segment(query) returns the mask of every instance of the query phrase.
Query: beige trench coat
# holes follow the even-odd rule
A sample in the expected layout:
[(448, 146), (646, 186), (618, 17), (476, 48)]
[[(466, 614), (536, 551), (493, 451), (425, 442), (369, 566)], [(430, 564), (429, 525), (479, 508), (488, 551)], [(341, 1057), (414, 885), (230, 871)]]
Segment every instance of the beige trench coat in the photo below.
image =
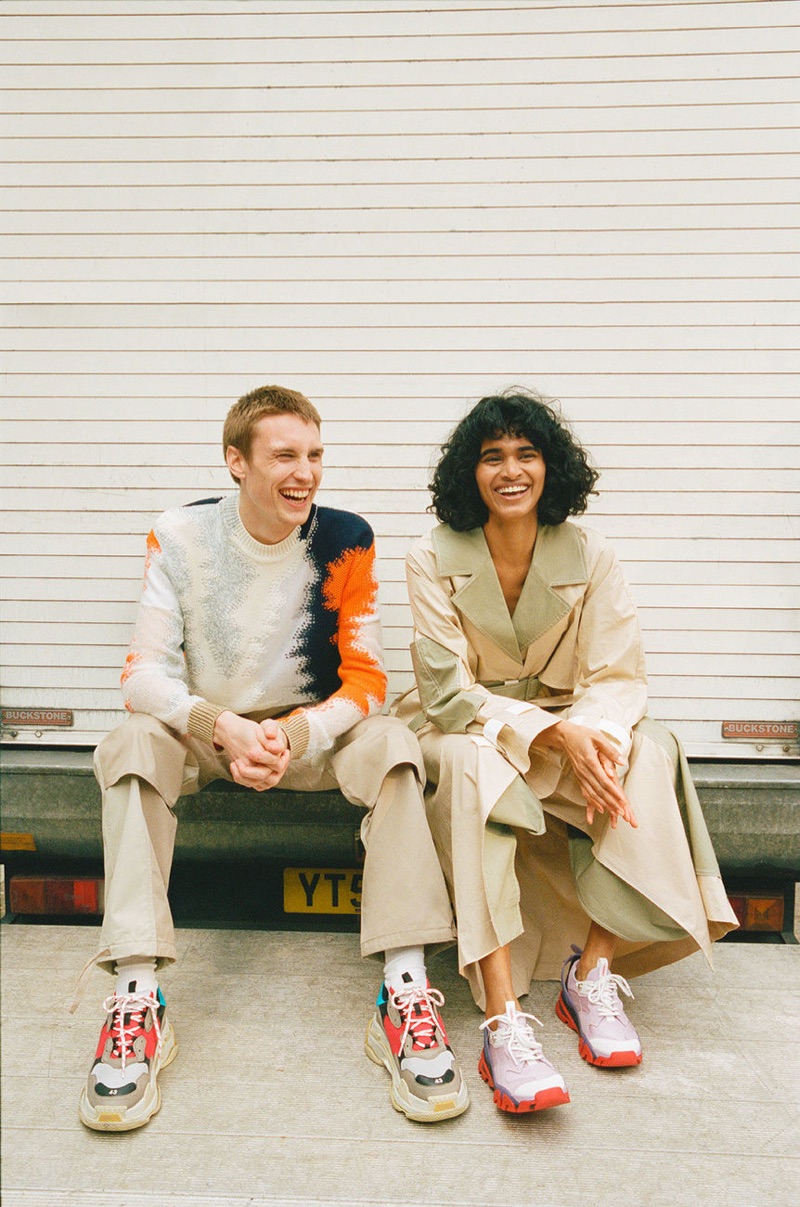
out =
[[(675, 737), (645, 716), (648, 695), (637, 613), (612, 547), (601, 535), (570, 522), (539, 528), (531, 567), (513, 617), (509, 614), (482, 529), (460, 534), (442, 524), (413, 547), (406, 561), (415, 632), (412, 651), (417, 687), (394, 704), (396, 713), (417, 732), (426, 762), (429, 817), (457, 912), (461, 970), (470, 980), (477, 1002), (483, 999), (477, 960), (501, 944), (510, 943), (516, 992), (526, 993), (532, 978), (556, 978), (572, 943), (583, 944), (592, 918), (621, 937), (614, 969), (632, 977), (701, 949), (710, 961), (711, 942), (736, 926), (686, 761)], [(640, 827), (612, 826), (599, 814), (590, 827), (576, 779), (557, 753), (530, 749), (536, 735), (562, 717), (603, 730), (629, 761), (620, 774)]]

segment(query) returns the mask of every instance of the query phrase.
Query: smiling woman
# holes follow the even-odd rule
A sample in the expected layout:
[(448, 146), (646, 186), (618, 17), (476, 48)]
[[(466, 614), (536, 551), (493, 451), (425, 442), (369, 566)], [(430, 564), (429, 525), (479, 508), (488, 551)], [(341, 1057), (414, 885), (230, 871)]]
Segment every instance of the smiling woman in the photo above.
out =
[(613, 551), (602, 535), (565, 520), (582, 513), (597, 478), (584, 451), (551, 407), (535, 395), (518, 392), (481, 400), (452, 432), (433, 476), (433, 510), (442, 523), (408, 553), (407, 572), (414, 626), (413, 659), (418, 688), (396, 706), (420, 738), (429, 782), (428, 816), (457, 917), (460, 967), (486, 1013), (484, 1050), (479, 1069), (501, 1110), (519, 1113), (569, 1102), (565, 1081), (546, 1058), (517, 999), (529, 989), (531, 978), (563, 978), (556, 1013), (579, 1037), (579, 1054), (592, 1065), (633, 1066), (642, 1060), (641, 1044), (618, 995), (631, 990), (611, 964), (633, 976), (710, 945), (735, 924), (682, 751), (671, 734), (646, 717), (646, 680), (636, 610)]
[(432, 508), (438, 518), (456, 531), (466, 531), (484, 525), (489, 517), (488, 500), (481, 495), (484, 462), (494, 469), (516, 447), (518, 461), (530, 467), (534, 461), (543, 462), (543, 486), (536, 501), (536, 513), (539, 523), (559, 524), (569, 516), (582, 514), (598, 477), (585, 452), (556, 412), (540, 397), (519, 392), (487, 397), (475, 406), (454, 429), (444, 447), (431, 484)]
[(509, 613), (513, 614), (519, 600), (529, 568), (538, 526), (538, 506), (544, 489), (546, 468), (541, 452), (524, 436), (503, 434), (489, 437), (483, 441), (475, 475), (478, 491), (488, 513), (484, 534), (489, 546)]
[(536, 512), (544, 487), (546, 467), (541, 452), (525, 437), (504, 434), (484, 439), (476, 470), (476, 481), (480, 495), (494, 524), (503, 525), (506, 519)]

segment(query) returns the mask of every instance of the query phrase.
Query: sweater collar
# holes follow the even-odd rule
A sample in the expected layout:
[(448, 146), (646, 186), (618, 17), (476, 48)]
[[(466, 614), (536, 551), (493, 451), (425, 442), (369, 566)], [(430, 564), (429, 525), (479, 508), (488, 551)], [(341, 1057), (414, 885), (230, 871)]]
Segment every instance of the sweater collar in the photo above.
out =
[(239, 493), (225, 497), (220, 504), (221, 513), (230, 538), (235, 545), (250, 558), (263, 562), (275, 562), (280, 561), (296, 549), (307, 532), (314, 515), (314, 510), (305, 525), (297, 527), (282, 541), (272, 545), (265, 544), (253, 538), (243, 525), (239, 513)]

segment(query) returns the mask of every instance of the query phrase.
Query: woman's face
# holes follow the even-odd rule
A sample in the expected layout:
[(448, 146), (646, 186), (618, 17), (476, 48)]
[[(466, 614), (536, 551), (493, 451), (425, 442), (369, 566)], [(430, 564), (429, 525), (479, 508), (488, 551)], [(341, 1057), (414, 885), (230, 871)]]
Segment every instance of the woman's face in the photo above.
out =
[(541, 453), (526, 437), (503, 434), (483, 440), (475, 473), (479, 493), (489, 512), (489, 518), (505, 523), (529, 517), (535, 518), (545, 483), (546, 465)]

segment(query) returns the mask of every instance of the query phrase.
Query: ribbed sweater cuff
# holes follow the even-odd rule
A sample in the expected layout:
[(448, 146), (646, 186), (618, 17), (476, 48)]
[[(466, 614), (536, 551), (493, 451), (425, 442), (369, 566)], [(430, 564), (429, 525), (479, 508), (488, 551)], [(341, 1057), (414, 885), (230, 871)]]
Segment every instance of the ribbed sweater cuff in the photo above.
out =
[(310, 737), (310, 727), (306, 713), (301, 711), (291, 715), (278, 721), (279, 726), (283, 729), (289, 743), (291, 761), (302, 758), (308, 748)]
[(190, 735), (210, 745), (214, 744), (213, 734), (216, 721), (218, 717), (226, 709), (205, 701), (200, 701), (192, 706), (188, 719), (187, 730)]

